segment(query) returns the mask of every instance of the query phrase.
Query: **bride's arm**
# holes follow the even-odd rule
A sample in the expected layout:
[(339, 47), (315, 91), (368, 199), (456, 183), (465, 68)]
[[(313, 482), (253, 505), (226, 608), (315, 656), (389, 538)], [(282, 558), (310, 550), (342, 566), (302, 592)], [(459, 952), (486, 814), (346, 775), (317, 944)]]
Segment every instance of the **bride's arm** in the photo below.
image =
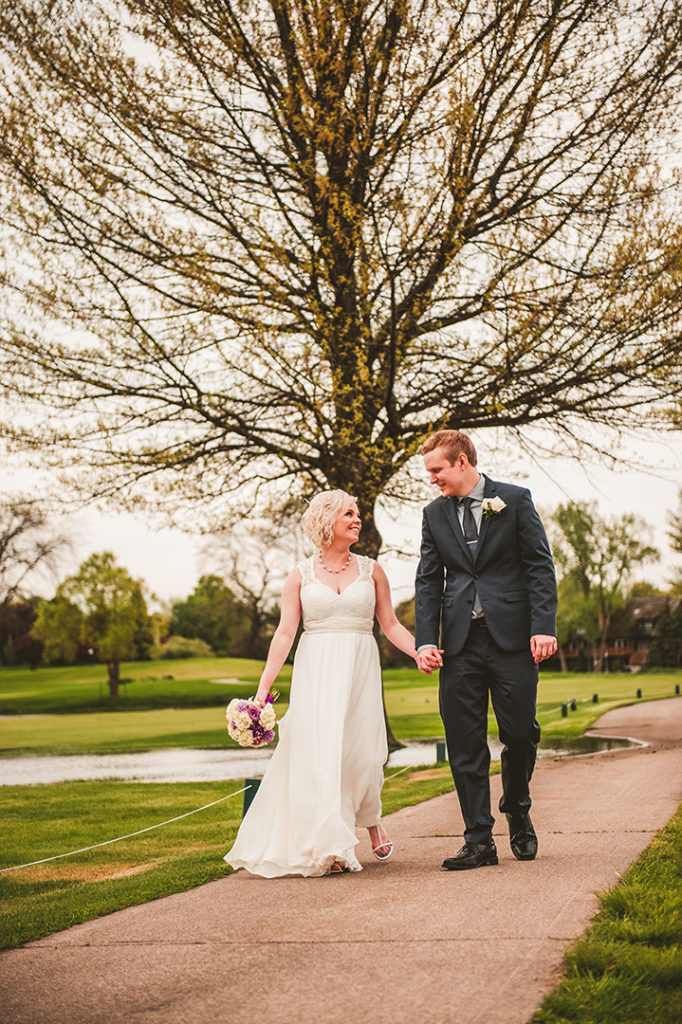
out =
[(271, 641), (266, 662), (255, 699), (262, 707), (270, 689), (283, 665), (294, 641), (301, 615), (300, 591), (301, 579), (299, 571), (295, 568), (290, 573), (284, 585), (282, 595), (280, 621)]
[(414, 639), (408, 630), (400, 623), (395, 614), (391, 598), (390, 587), (385, 571), (375, 563), (373, 575), (375, 585), (376, 597), (375, 613), (382, 630), (389, 641), (397, 648), (415, 659), (417, 654)]

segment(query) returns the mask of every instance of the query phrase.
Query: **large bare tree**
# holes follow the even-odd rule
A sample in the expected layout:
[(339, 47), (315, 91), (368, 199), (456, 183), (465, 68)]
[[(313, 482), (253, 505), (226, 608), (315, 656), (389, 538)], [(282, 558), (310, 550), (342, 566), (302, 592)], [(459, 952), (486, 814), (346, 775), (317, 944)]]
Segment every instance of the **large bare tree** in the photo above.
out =
[(53, 583), (65, 557), (69, 556), (72, 546), (72, 540), (52, 525), (48, 513), (34, 500), (19, 496), (0, 500), (0, 607), (27, 599), (36, 592), (36, 588), (48, 582)]
[(377, 497), (399, 491), (405, 466), (433, 427), (522, 429), (546, 422), (571, 446), (594, 425), (627, 426), (655, 416), (682, 388), (679, 193), (666, 156), (680, 120), (682, 7), (678, 0), (328, 0), (15, 0), (0, 11), (4, 78), (0, 94), (0, 161), (5, 180), (3, 281), (14, 321), (2, 327), (3, 385), (27, 412), (5, 420), (11, 442), (71, 460), (75, 482), (94, 494), (142, 495), (145, 481), (168, 479), (174, 501), (260, 492), (264, 501), (330, 484), (357, 493), (365, 521), (364, 550), (376, 554), (380, 540), (373, 520)]

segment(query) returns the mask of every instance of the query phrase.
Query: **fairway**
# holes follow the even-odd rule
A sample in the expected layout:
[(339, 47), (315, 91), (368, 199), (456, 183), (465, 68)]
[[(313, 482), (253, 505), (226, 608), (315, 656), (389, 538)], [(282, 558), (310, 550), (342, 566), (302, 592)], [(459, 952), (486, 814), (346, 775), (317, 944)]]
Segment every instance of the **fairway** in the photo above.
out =
[[(236, 746), (226, 732), (224, 710), (231, 697), (252, 695), (263, 663), (242, 659), (193, 659), (177, 663), (144, 662), (125, 665), (126, 693), (115, 708), (74, 713), (61, 710), (71, 706), (89, 707), (105, 673), (103, 666), (60, 669), (0, 671), (0, 703), (24, 706), (28, 714), (4, 714), (0, 719), (0, 756), (13, 756), (23, 752), (43, 754), (125, 752), (177, 747), (223, 748)], [(673, 695), (682, 673), (541, 674), (537, 714), (545, 738), (579, 736), (604, 710), (637, 700), (637, 688), (649, 700)], [(426, 677), (411, 669), (394, 669), (384, 672), (385, 703), (394, 734), (399, 740), (441, 738), (443, 733), (438, 707), (437, 675)], [(286, 712), (290, 666), (282, 674), (281, 696), (276, 705), (278, 719)], [(574, 700), (577, 708), (562, 716), (562, 707)], [(498, 731), (491, 711), (488, 729), (493, 736)], [(160, 671), (173, 667), (174, 679), (165, 678)], [(138, 710), (128, 710), (132, 701), (145, 706)], [(239, 680), (243, 682), (210, 682), (214, 680)], [(596, 692), (598, 704), (591, 700)]]
[[(109, 697), (106, 666), (101, 665), (30, 669), (0, 669), (0, 714), (38, 714), (45, 713), (66, 714), (71, 712), (125, 710), (143, 710), (158, 707), (182, 707), (217, 706), (237, 695), (249, 695), (255, 691), (263, 665), (260, 661), (232, 658), (199, 658), (124, 663), (121, 667), (121, 682), (118, 698)], [(285, 664), (280, 675), (280, 690), (287, 690), (292, 668)]]

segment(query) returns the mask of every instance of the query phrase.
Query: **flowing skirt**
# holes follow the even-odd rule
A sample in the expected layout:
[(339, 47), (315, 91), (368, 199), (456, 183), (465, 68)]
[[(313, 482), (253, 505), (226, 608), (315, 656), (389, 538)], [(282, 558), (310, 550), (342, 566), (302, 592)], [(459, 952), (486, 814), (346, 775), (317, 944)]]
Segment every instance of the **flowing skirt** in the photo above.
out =
[(224, 859), (235, 869), (242, 867), (265, 878), (291, 874), (318, 876), (328, 873), (335, 860), (352, 871), (362, 870), (355, 853), (357, 841), (354, 828), (375, 826), (380, 819), (383, 766), (388, 756), (381, 690), (381, 677), (377, 645), (371, 632), (304, 632), (294, 659), (290, 707), (279, 723), (279, 741), (257, 793), (241, 825), (235, 843)]

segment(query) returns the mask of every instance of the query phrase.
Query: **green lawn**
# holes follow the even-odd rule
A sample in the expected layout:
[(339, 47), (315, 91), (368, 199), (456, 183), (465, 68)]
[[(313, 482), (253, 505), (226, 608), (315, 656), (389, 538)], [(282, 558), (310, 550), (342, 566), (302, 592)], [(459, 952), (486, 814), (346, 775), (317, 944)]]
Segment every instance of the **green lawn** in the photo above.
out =
[[(0, 694), (12, 693), (12, 700), (32, 709), (30, 716), (7, 715), (0, 719), (0, 756), (12, 756), (21, 752), (46, 753), (124, 752), (173, 747), (221, 748), (234, 745), (225, 729), (224, 708), (232, 697), (252, 694), (262, 663), (229, 659), (196, 659), (178, 663), (185, 677), (166, 681), (158, 674), (160, 662), (136, 663), (128, 671), (143, 672), (127, 688), (139, 687), (137, 700), (143, 702), (151, 691), (160, 706), (145, 710), (125, 710), (130, 704), (120, 704), (121, 710), (63, 713), (63, 707), (76, 700), (79, 686), (86, 695), (97, 686), (93, 668), (40, 670), (38, 675), (26, 671), (4, 670), (0, 673)], [(672, 696), (682, 674), (619, 675), (541, 674), (538, 698), (538, 717), (545, 741), (550, 743), (555, 737), (578, 737), (606, 710), (635, 700), (638, 687), (646, 700)], [(385, 672), (386, 706), (397, 739), (442, 738), (443, 732), (438, 709), (437, 677), (424, 677), (414, 670), (400, 669)], [(276, 707), (279, 718), (287, 711), (288, 671), (282, 680), (281, 695)], [(216, 679), (242, 678), (243, 684), (211, 684), (205, 673), (214, 671)], [(575, 699), (577, 709), (562, 718), (561, 705)], [(190, 707), (176, 699), (180, 688), (188, 692)], [(200, 706), (199, 694), (208, 692), (210, 707)], [(491, 710), (489, 731), (495, 735), (496, 727)], [(595, 691), (600, 699), (596, 705), (591, 700)]]
[[(0, 714), (64, 714), (103, 711), (147, 710), (162, 707), (215, 707), (237, 695), (248, 696), (255, 692), (263, 663), (248, 659), (222, 658), (199, 658), (125, 663), (121, 667), (121, 684), (118, 699), (109, 698), (106, 667), (101, 665), (30, 669), (0, 669)], [(288, 692), (291, 667), (285, 666), (281, 674), (280, 692)], [(237, 680), (232, 685), (225, 680)]]
[(659, 1024), (678, 1024), (682, 1019), (682, 811), (681, 807), (674, 817), (625, 875), (618, 886), (601, 897), (601, 909), (587, 933), (568, 953), (565, 959), (566, 977), (533, 1017), (535, 1024)]
[[(178, 746), (221, 747), (232, 745), (225, 728), (223, 707), (232, 696), (252, 694), (262, 663), (229, 659), (199, 659), (179, 662), (148, 662), (125, 666), (123, 695), (114, 709), (106, 703), (104, 668), (0, 670), (0, 743), (1, 753), (34, 752), (128, 751)], [(602, 899), (602, 910), (588, 934), (567, 956), (567, 977), (534, 1017), (536, 1024), (670, 1024), (682, 1018), (682, 810), (613, 891)], [(242, 814), (242, 794), (154, 831), (75, 856), (0, 875), (0, 947), (7, 948), (114, 910), (187, 889), (228, 874), (222, 855), (233, 839)], [(142, 829), (208, 803), (241, 788), (241, 782), (151, 784), (107, 781), (0, 787), (0, 809), (4, 826), (0, 867), (36, 860)], [(537, 711), (546, 741), (579, 736), (605, 710), (636, 701), (639, 687), (645, 700), (673, 696), (682, 673), (590, 675), (541, 674)], [(394, 731), (399, 738), (442, 737), (435, 680), (406, 669), (385, 672), (386, 702)], [(383, 804), (385, 814), (452, 789), (448, 768), (406, 770), (385, 783)], [(280, 717), (286, 710), (288, 676), (285, 672), (277, 712)], [(575, 700), (577, 709), (562, 717), (561, 706)], [(239, 679), (237, 684), (215, 683), (215, 679)]]
[[(222, 858), (234, 838), (242, 816), (243, 798), (241, 794), (205, 810), (141, 835), (71, 857), (0, 875), (0, 948), (8, 948), (115, 910), (188, 889), (229, 874), (230, 870)], [(131, 833), (202, 806), (240, 789), (243, 782), (149, 784), (114, 781), (58, 783), (49, 785), (0, 787), (0, 812), (3, 822), (3, 842), (0, 847), (0, 868), (27, 863)], [(416, 767), (391, 778), (396, 769), (389, 769), (383, 793), (384, 814), (451, 790), (450, 769), (439, 767), (425, 771)]]

